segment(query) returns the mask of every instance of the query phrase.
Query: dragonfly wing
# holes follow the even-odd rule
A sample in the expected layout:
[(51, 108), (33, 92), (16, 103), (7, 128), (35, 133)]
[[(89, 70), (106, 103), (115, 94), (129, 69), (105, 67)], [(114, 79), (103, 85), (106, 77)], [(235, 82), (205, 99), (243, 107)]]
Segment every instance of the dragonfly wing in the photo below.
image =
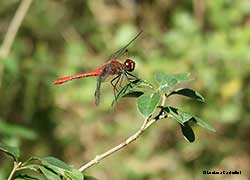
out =
[(103, 76), (98, 76), (97, 79), (97, 84), (95, 92), (95, 104), (98, 106), (100, 102), (100, 94), (101, 84), (104, 80)]
[(136, 40), (143, 31), (140, 31), (132, 40), (131, 39), (129, 43), (128, 43), (123, 47), (111, 55), (108, 59), (109, 60), (111, 60), (116, 59), (120, 57), (125, 53), (126, 53), (126, 51), (129, 45), (135, 40)]
[(102, 82), (104, 82), (107, 78), (107, 77), (110, 75), (106, 73), (106, 68), (103, 68), (102, 72), (101, 73), (97, 78), (97, 84), (95, 92), (95, 104), (98, 105), (99, 105), (100, 101), (100, 91)]

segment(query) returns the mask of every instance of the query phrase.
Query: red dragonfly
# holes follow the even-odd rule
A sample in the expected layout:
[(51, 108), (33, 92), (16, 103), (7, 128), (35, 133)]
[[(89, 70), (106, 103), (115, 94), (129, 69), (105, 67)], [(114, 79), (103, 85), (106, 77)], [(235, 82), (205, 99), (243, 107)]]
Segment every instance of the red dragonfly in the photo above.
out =
[(131, 41), (122, 48), (117, 51), (110, 56), (107, 63), (101, 67), (89, 72), (79, 74), (60, 78), (54, 81), (54, 84), (58, 85), (74, 79), (82, 78), (92, 76), (98, 76), (97, 80), (97, 84), (95, 92), (95, 104), (98, 105), (100, 101), (100, 93), (101, 83), (105, 80), (107, 76), (113, 75), (117, 75), (111, 80), (111, 84), (113, 87), (114, 95), (116, 98), (116, 93), (118, 90), (117, 85), (122, 86), (122, 82), (124, 78), (124, 77), (130, 82), (133, 80), (139, 79), (136, 76), (130, 73), (131, 72), (135, 69), (135, 63), (134, 61), (130, 59), (126, 59), (124, 63), (123, 63), (118, 59), (127, 52), (127, 49), (130, 44), (143, 32), (141, 30)]

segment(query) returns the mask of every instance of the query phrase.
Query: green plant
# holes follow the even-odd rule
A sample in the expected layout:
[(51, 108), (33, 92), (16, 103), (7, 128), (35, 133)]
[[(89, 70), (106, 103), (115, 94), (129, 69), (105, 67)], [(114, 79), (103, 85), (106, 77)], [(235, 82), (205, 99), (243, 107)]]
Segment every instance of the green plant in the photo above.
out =
[(54, 157), (45, 157), (41, 158), (37, 157), (32, 157), (25, 161), (21, 162), (19, 159), (19, 149), (15, 147), (11, 147), (0, 143), (0, 150), (12, 157), (14, 164), (13, 168), (9, 176), (8, 180), (35, 180), (43, 178), (50, 180), (70, 179), (71, 180), (82, 180), (95, 179), (94, 177), (86, 176), (82, 172), (114, 153), (136, 140), (144, 131), (157, 121), (166, 119), (167, 118), (174, 118), (179, 125), (183, 135), (188, 142), (194, 142), (195, 136), (191, 126), (194, 123), (211, 131), (215, 131), (215, 129), (199, 118), (189, 113), (183, 111), (176, 107), (170, 105), (166, 105), (166, 99), (171, 97), (174, 95), (182, 95), (199, 101), (204, 102), (204, 98), (197, 92), (188, 88), (175, 88), (176, 85), (184, 81), (190, 80), (189, 73), (173, 74), (157, 73), (155, 77), (157, 85), (150, 83), (145, 80), (139, 79), (133, 81), (124, 86), (117, 94), (112, 104), (113, 106), (123, 97), (136, 97), (138, 110), (145, 119), (143, 124), (139, 130), (133, 135), (120, 144), (107, 151), (102, 154), (98, 155), (92, 160), (82, 166), (78, 170), (58, 159)]
[[(160, 119), (169, 118), (167, 117), (175, 119), (180, 126), (184, 136), (189, 142), (193, 142), (195, 140), (195, 136), (191, 127), (192, 123), (196, 123), (198, 125), (211, 131), (215, 131), (215, 129), (211, 126), (201, 119), (187, 112), (183, 111), (176, 107), (173, 107), (169, 105), (166, 105), (166, 98), (170, 98), (174, 95), (180, 95), (195, 99), (204, 103), (204, 99), (201, 94), (191, 89), (187, 88), (173, 88), (178, 84), (190, 80), (189, 73), (173, 74), (158, 73), (154, 76), (158, 84), (157, 86), (147, 82), (148, 81), (138, 79), (128, 84), (123, 88), (122, 88), (113, 102), (113, 105), (117, 101), (122, 97), (137, 97), (137, 106), (139, 111), (144, 117), (148, 117), (154, 114), (158, 114), (155, 116), (163, 116), (165, 117)], [(161, 109), (158, 112), (157, 109)]]

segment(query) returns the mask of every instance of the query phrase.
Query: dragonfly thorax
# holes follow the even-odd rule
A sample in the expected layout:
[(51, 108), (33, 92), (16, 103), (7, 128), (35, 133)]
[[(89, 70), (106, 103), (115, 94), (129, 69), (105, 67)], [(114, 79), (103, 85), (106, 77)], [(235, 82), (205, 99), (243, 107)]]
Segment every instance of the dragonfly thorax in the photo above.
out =
[(135, 62), (134, 61), (130, 59), (126, 59), (126, 61), (124, 63), (124, 69), (127, 71), (132, 72), (135, 68)]

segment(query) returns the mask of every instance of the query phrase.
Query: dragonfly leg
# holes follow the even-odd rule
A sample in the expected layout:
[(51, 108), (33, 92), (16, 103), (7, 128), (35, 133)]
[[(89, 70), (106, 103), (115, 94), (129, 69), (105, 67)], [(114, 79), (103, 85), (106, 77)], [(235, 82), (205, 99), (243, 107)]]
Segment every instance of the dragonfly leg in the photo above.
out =
[(124, 76), (122, 75), (119, 81), (119, 87), (122, 88), (123, 88), (122, 84), (123, 82)]
[(116, 87), (121, 77), (120, 73), (119, 75), (118, 75), (113, 79), (111, 80), (111, 84), (113, 87), (114, 96), (116, 96), (116, 92), (118, 91), (117, 87)]
[(125, 74), (126, 77), (129, 82), (132, 82), (139, 79), (138, 77), (126, 71)]

